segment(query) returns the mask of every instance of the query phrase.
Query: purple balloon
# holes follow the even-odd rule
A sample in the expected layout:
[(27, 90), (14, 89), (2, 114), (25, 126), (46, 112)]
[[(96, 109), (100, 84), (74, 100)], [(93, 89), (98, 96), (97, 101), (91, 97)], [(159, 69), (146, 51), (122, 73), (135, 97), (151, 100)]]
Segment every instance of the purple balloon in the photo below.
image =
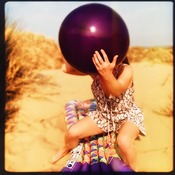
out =
[(118, 55), (117, 64), (125, 59), (129, 46), (129, 35), (127, 27), (124, 21), (118, 13), (108, 6), (96, 3), (90, 3), (92, 4), (83, 5), (75, 9), (66, 16), (61, 25), (59, 32), (59, 43), (61, 51), (63, 55), (67, 62), (78, 70), (85, 73), (96, 73), (97, 71), (92, 61), (92, 57), (96, 49), (97, 50), (104, 49), (108, 56), (110, 63), (116, 54)]

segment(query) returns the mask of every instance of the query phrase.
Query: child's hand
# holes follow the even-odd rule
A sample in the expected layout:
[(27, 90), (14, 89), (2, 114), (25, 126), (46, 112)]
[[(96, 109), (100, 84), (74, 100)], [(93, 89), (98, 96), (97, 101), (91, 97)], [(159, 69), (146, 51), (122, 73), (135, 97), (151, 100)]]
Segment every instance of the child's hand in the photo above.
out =
[(95, 50), (95, 52), (92, 59), (95, 66), (100, 75), (104, 77), (112, 74), (114, 69), (115, 68), (118, 55), (115, 55), (112, 62), (110, 64), (108, 57), (103, 49), (101, 49), (101, 52), (103, 56), (103, 59), (97, 50), (96, 52)]

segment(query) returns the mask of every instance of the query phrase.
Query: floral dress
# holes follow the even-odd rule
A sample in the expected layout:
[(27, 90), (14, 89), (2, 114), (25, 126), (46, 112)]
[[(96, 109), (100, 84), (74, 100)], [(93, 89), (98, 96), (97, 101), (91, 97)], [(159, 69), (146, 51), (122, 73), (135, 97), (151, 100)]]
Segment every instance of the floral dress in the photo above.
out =
[[(99, 75), (96, 75), (91, 86), (93, 94), (97, 104), (97, 107), (95, 111), (91, 111), (86, 115), (88, 115), (97, 123), (98, 127), (99, 127), (105, 132), (115, 131), (117, 133), (124, 122), (128, 120), (132, 122), (137, 125), (142, 135), (146, 135), (144, 124), (143, 122), (144, 118), (143, 114), (140, 108), (135, 103), (133, 94), (134, 92), (134, 87), (132, 83), (132, 87), (128, 88), (124, 93), (117, 97), (111, 95), (107, 98), (103, 90), (102, 85), (100, 81)], [(117, 70), (115, 70), (115, 75), (117, 78)]]

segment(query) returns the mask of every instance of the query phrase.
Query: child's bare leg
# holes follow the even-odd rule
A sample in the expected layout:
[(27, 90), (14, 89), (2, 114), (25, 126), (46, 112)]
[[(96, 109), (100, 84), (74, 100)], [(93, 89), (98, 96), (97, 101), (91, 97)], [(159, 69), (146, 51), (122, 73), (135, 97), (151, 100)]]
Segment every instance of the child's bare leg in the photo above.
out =
[(59, 150), (57, 154), (53, 157), (52, 162), (53, 163), (57, 162), (59, 160), (64, 156), (71, 150), (77, 146), (79, 142), (80, 139), (94, 135), (103, 133), (103, 130), (99, 128), (96, 124), (91, 118), (92, 117), (87, 116), (86, 117), (80, 120), (76, 123), (70, 127), (66, 133), (65, 138), (65, 143), (63, 148)]
[(137, 171), (138, 164), (137, 159), (137, 153), (135, 148), (133, 144), (134, 141), (139, 134), (139, 130), (137, 126), (133, 123), (129, 121), (126, 121), (121, 127), (117, 137), (117, 142), (120, 152), (122, 158), (124, 162), (128, 165), (135, 171)]
[(69, 131), (70, 133), (72, 129), (70, 129), (66, 132), (65, 137), (65, 141), (64, 145), (57, 153), (52, 159), (51, 163), (55, 163), (56, 162), (66, 155), (69, 151), (78, 145), (79, 141), (79, 139), (75, 137), (74, 137), (73, 141), (69, 135)]

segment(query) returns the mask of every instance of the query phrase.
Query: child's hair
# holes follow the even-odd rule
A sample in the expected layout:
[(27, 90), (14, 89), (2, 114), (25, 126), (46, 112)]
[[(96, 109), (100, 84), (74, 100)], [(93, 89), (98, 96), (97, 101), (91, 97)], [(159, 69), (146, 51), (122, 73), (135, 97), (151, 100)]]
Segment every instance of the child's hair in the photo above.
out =
[(122, 63), (129, 64), (129, 61), (127, 57), (125, 57), (125, 58), (122, 62)]

